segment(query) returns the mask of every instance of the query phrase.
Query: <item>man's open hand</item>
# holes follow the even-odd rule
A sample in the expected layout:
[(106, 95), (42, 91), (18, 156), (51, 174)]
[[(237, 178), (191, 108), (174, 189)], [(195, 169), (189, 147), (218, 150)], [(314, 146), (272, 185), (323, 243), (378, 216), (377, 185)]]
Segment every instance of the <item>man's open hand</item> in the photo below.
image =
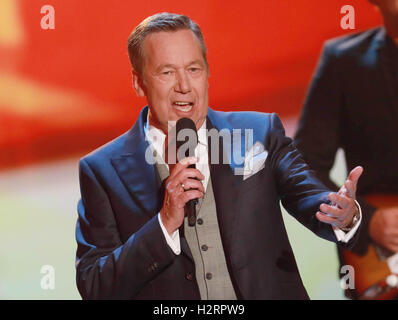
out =
[(337, 193), (330, 193), (327, 198), (331, 201), (331, 205), (323, 204), (320, 205), (320, 210), (316, 214), (317, 219), (340, 229), (350, 227), (352, 226), (354, 216), (358, 214), (359, 212), (355, 202), (356, 196), (356, 192), (358, 180), (363, 171), (362, 167), (358, 166), (352, 170), (344, 184)]

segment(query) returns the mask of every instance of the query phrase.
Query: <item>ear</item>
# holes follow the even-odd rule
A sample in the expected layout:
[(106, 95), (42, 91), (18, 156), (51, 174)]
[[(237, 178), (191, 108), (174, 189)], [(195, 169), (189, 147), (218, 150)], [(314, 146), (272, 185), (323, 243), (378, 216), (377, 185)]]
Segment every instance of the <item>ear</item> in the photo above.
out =
[(143, 97), (145, 97), (145, 92), (143, 84), (143, 81), (140, 75), (134, 70), (132, 72), (132, 80), (133, 86), (138, 96)]

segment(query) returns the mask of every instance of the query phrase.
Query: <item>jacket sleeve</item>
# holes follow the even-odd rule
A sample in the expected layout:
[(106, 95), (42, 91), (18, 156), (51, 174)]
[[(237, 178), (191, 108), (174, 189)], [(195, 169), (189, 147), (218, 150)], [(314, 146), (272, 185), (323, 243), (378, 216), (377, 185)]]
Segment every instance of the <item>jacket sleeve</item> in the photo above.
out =
[(106, 192), (99, 182), (86, 160), (81, 159), (79, 169), (80, 177), (81, 199), (78, 204), (78, 220), (76, 226), (76, 239), (78, 245), (76, 259), (76, 279), (78, 289), (83, 299), (131, 299), (165, 268), (173, 262), (175, 255), (167, 244), (158, 221), (157, 215), (145, 223), (123, 243), (120, 238), (117, 225), (112, 207)]
[[(333, 49), (333, 45), (327, 43), (324, 47), (322, 54), (314, 75), (307, 95), (305, 101), (295, 138), (295, 145), (303, 155), (304, 159), (315, 172), (316, 176), (329, 188), (336, 192), (339, 188), (330, 178), (330, 171), (334, 163), (336, 153), (338, 148), (342, 146), (341, 139), (341, 127), (344, 122), (344, 116), (343, 112), (344, 102), (344, 96), (339, 68), (343, 64), (338, 59)], [(368, 231), (370, 220), (376, 209), (368, 203), (361, 197), (357, 196), (357, 200), (361, 207), (363, 216), (361, 226), (356, 244), (350, 250), (363, 255), (366, 251), (370, 239)]]
[[(271, 120), (271, 133), (269, 136), (268, 144), (271, 157), (271, 163), (275, 176), (282, 204), (289, 213), (301, 223), (319, 236), (327, 240), (337, 242), (336, 236), (331, 226), (316, 219), (316, 213), (322, 203), (329, 203), (328, 194), (332, 191), (320, 181), (306, 163), (299, 152), (293, 144), (291, 139), (285, 135), (282, 123), (277, 115), (273, 114)], [(338, 243), (345, 247), (349, 247), (353, 245), (357, 238), (357, 234), (346, 244)]]

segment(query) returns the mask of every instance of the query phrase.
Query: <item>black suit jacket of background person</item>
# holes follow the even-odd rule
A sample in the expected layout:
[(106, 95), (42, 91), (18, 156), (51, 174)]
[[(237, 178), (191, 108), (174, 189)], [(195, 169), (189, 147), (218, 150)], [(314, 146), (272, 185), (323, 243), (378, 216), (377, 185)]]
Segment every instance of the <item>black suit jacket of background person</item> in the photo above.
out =
[(329, 178), (329, 173), (334, 161), (337, 148), (344, 148), (348, 172), (357, 165), (363, 166), (364, 171), (358, 183), (358, 200), (362, 209), (363, 217), (361, 229), (358, 240), (351, 250), (359, 254), (365, 254), (371, 240), (368, 231), (370, 219), (376, 209), (359, 196), (374, 193), (398, 193), (398, 137), (397, 133), (398, 113), (398, 54), (391, 38), (387, 37), (385, 28), (375, 28), (367, 31), (330, 40), (325, 43), (324, 50), (315, 73), (305, 102), (295, 138), (295, 144), (302, 153), (306, 161), (328, 187), (338, 189)]
[[(76, 228), (77, 250), (77, 285), (82, 298), (90, 299), (200, 299), (198, 286), (195, 280), (195, 265), (187, 243), (181, 231), (181, 255), (175, 255), (167, 244), (158, 221), (157, 214), (162, 206), (164, 188), (155, 166), (147, 163), (144, 156), (148, 143), (145, 138), (144, 127), (148, 111), (145, 107), (131, 130), (80, 160), (81, 199), (78, 205), (79, 216)], [(228, 268), (238, 299), (307, 299), (308, 295), (302, 283), (284, 225), (280, 209), (279, 200), (294, 217), (322, 238), (337, 241), (330, 225), (319, 222), (315, 216), (320, 204), (327, 201), (328, 189), (311, 173), (298, 152), (292, 145), (291, 139), (285, 136), (283, 127), (277, 115), (252, 112), (218, 112), (208, 108), (207, 129), (254, 129), (254, 142), (260, 141), (268, 152), (264, 169), (243, 181), (243, 175), (235, 175), (231, 164), (210, 164), (210, 171), (221, 237)]]

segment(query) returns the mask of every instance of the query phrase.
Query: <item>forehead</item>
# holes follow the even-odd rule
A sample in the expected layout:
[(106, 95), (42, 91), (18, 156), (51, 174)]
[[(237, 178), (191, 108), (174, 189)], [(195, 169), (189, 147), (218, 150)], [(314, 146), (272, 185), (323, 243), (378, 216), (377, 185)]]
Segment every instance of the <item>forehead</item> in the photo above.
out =
[(150, 34), (146, 37), (143, 43), (143, 50), (145, 63), (155, 67), (162, 64), (176, 64), (187, 63), (191, 61), (198, 60), (204, 63), (200, 43), (198, 39), (192, 31), (183, 29), (185, 30), (171, 31), (162, 31)]

